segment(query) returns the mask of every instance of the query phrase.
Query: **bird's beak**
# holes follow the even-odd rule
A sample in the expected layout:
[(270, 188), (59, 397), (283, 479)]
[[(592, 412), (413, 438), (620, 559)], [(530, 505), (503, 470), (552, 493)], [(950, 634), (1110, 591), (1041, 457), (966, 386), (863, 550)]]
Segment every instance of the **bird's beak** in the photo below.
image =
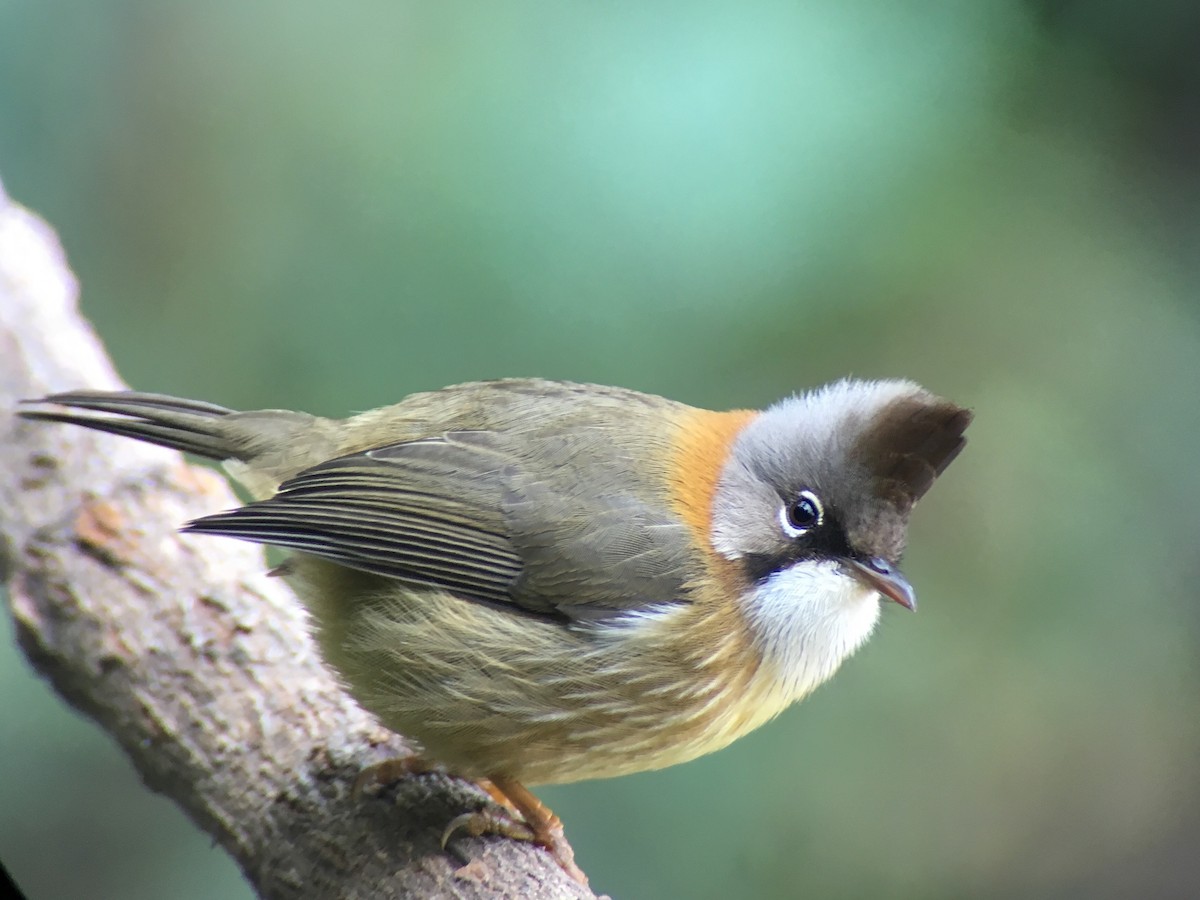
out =
[(915, 610), (916, 604), (915, 591), (903, 574), (894, 566), (879, 556), (866, 559), (850, 559), (845, 561), (849, 573), (869, 587), (910, 610)]

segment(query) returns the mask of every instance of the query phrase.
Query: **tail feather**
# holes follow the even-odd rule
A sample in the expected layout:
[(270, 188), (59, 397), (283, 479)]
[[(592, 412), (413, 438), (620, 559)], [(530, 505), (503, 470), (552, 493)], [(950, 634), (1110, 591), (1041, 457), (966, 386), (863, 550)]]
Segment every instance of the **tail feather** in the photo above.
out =
[(209, 416), (225, 416), (233, 410), (211, 403), (149, 392), (123, 391), (75, 390), (53, 394), (39, 400), (26, 402), (52, 403), (96, 411), (129, 415), (139, 408), (163, 410), (173, 412), (188, 412)]
[(48, 410), (23, 410), (18, 414), (25, 419), (73, 424), (104, 432), (138, 439), (158, 445), (218, 460), (229, 459), (236, 452), (218, 422), (234, 411), (212, 404), (156, 394), (133, 392), (71, 391), (24, 402), (49, 404), (85, 411), (77, 413)]

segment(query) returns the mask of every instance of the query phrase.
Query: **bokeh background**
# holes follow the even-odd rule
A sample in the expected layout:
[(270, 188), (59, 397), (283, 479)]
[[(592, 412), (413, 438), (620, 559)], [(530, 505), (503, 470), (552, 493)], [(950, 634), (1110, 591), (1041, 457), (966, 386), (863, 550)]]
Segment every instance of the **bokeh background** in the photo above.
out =
[[(889, 608), (874, 641), (809, 701), (720, 754), (663, 772), (546, 790), (596, 888), (617, 898), (964, 897), (1180, 897), (1200, 895), (1200, 464), (1200, 9), (1191, 0), (811, 0), (807, 2), (444, 3), (272, 0), (192, 4), (129, 0), (0, 0), (0, 175), (8, 192), (57, 226), (83, 286), (83, 302), (130, 384), (244, 407), (289, 406), (335, 416), (457, 381), (520, 374), (616, 383), (715, 407), (755, 405), (844, 374), (911, 377), (977, 410), (970, 446), (917, 512), (906, 567), (922, 598), (919, 615)], [(23, 664), (4, 619), (0, 648), (0, 857), (32, 898), (244, 898), (250, 893), (232, 864), (168, 802), (147, 792), (105, 736), (69, 711)]]

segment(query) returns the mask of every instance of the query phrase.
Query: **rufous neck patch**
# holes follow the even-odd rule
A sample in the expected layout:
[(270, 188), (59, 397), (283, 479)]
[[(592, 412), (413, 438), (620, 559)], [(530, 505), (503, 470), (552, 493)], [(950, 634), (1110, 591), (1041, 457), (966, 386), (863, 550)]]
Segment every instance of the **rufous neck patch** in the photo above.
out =
[(692, 408), (679, 417), (674, 458), (670, 470), (671, 494), (676, 510), (693, 531), (697, 540), (705, 549), (709, 549), (713, 502), (719, 478), (731, 451), (732, 443), (743, 429), (761, 413), (753, 410), (738, 410), (719, 412)]

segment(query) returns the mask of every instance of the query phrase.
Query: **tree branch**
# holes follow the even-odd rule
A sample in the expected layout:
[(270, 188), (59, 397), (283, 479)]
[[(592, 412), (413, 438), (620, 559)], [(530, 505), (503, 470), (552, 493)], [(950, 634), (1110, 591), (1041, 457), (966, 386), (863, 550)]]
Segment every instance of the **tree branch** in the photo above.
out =
[(351, 787), (363, 767), (404, 752), (403, 740), (383, 729), (344, 694), (318, 658), (299, 603), (278, 579), (265, 578), (261, 554), (251, 546), (179, 535), (178, 524), (237, 502), (223, 481), (210, 470), (186, 465), (178, 454), (82, 429), (23, 422), (10, 415), (19, 400), (73, 387), (118, 388), (122, 385), (96, 336), (76, 308), (76, 287), (52, 229), (0, 193), (0, 562), (20, 643), (31, 662), (65, 699), (114, 736), (150, 787), (172, 798), (235, 859), (261, 898), (509, 898), (594, 897), (567, 877), (542, 849), (496, 838), (455, 840), (467, 863), (439, 849), (440, 831), (455, 814), (482, 805), (486, 795), (469, 783), (437, 776), (411, 777), (378, 797), (354, 798)]

